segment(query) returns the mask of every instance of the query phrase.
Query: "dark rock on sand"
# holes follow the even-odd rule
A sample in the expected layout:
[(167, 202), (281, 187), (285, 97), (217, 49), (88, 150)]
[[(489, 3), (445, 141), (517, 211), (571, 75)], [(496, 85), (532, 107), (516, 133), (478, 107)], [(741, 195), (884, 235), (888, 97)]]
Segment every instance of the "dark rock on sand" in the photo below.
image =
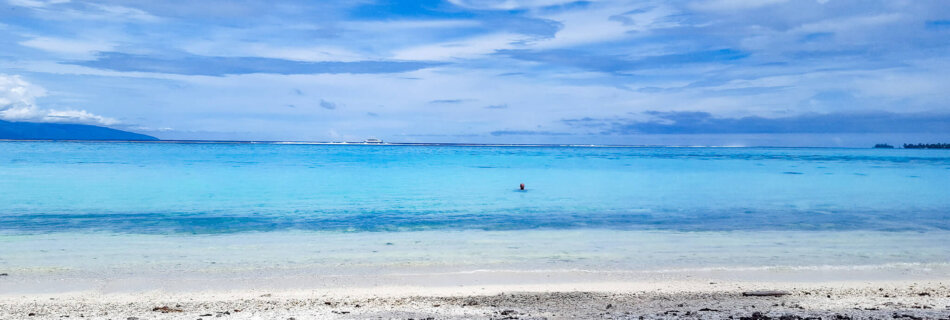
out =
[(771, 320), (772, 318), (766, 315), (764, 315), (760, 312), (755, 312), (750, 316), (744, 317), (740, 317), (740, 320)]
[(779, 297), (787, 295), (789, 295), (789, 293), (784, 291), (777, 291), (768, 290), (764, 291), (755, 291), (743, 292), (742, 294), (743, 296), (766, 297)]
[[(752, 316), (744, 317), (739, 317), (739, 320), (770, 320), (773, 318), (758, 312), (754, 312), (753, 311)], [(797, 318), (793, 318), (791, 319), (795, 319)], [(784, 319), (786, 318), (781, 318)]]
[(180, 309), (171, 308), (167, 306), (163, 306), (161, 307), (156, 307), (151, 310), (155, 312), (168, 313), (177, 312), (181, 312), (184, 310)]
[[(823, 318), (817, 317), (802, 317), (797, 315), (787, 314), (777, 317), (771, 317), (760, 312), (755, 312), (750, 316), (740, 317), (739, 320), (770, 320), (774, 319), (781, 320), (820, 320)], [(835, 319), (840, 319), (836, 317), (841, 315), (836, 315)]]

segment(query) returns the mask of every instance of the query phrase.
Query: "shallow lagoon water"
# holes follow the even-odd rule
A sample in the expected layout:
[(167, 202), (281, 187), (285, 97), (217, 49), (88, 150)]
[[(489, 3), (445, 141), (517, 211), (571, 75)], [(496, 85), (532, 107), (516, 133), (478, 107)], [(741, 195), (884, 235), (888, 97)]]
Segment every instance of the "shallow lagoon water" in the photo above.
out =
[[(943, 150), (711, 148), (482, 147), (422, 146), (348, 146), (322, 145), (13, 142), (0, 144), (0, 232), (106, 231), (128, 233), (218, 233), (285, 230), (392, 231), (447, 229), (513, 230), (544, 228), (564, 229), (583, 228), (697, 230), (950, 230), (950, 155)], [(528, 185), (525, 193), (517, 190), (520, 182)]]
[[(898, 150), (801, 148), (648, 148), (614, 147), (421, 146), (37, 142), (1, 142), (0, 151), (0, 270), (26, 277), (106, 278), (111, 275), (182, 274), (286, 273), (363, 274), (419, 272), (469, 272), (475, 270), (582, 270), (640, 272), (718, 268), (854, 268), (943, 269), (950, 260), (950, 154), (943, 150)], [(525, 182), (527, 191), (516, 189)]]

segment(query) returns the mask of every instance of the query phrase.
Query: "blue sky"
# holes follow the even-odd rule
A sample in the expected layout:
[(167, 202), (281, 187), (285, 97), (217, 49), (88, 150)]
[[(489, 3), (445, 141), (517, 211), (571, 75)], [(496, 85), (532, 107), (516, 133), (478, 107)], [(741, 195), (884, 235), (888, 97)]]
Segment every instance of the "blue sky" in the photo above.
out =
[(400, 142), (445, 142), (863, 146), (877, 142), (948, 142), (950, 136), (950, 6), (945, 1), (747, 0), (619, 1), (500, 0), (396, 1), (126, 1), (0, 0), (0, 81), (0, 120), (97, 124), (173, 139), (352, 141), (373, 137)]

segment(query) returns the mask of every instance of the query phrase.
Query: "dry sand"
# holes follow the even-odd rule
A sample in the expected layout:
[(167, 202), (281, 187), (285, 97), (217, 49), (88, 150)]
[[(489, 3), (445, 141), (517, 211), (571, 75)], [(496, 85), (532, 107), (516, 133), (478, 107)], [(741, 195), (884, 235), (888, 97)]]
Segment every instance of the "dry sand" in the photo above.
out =
[[(188, 292), (159, 291), (114, 293), (78, 292), (52, 294), (0, 295), (0, 319), (171, 319), (566, 319), (570, 318), (587, 319), (805, 319), (950, 319), (950, 281), (846, 282), (746, 282), (659, 281), (631, 283), (586, 283), (437, 287), (416, 286), (404, 287), (325, 288), (317, 290), (247, 290)], [(741, 293), (757, 290), (781, 290), (789, 294), (781, 297), (748, 297)]]

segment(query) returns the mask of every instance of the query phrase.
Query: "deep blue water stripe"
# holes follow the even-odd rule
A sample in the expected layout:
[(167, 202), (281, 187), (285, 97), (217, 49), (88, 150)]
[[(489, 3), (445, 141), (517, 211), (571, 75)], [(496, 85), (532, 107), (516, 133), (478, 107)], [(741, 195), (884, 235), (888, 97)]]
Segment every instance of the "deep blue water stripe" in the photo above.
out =
[(552, 213), (486, 214), (461, 214), (405, 212), (377, 212), (361, 214), (329, 214), (310, 216), (276, 216), (272, 215), (242, 216), (166, 213), (100, 214), (32, 214), (0, 216), (0, 231), (16, 233), (50, 233), (72, 231), (97, 231), (150, 234), (197, 233), (201, 234), (301, 230), (360, 232), (454, 229), (505, 230), (600, 228), (630, 230), (714, 231), (759, 230), (848, 230), (909, 231), (950, 230), (950, 212), (903, 213), (869, 212), (858, 213), (811, 211), (761, 212), (743, 211), (739, 212), (688, 212), (584, 214)]

